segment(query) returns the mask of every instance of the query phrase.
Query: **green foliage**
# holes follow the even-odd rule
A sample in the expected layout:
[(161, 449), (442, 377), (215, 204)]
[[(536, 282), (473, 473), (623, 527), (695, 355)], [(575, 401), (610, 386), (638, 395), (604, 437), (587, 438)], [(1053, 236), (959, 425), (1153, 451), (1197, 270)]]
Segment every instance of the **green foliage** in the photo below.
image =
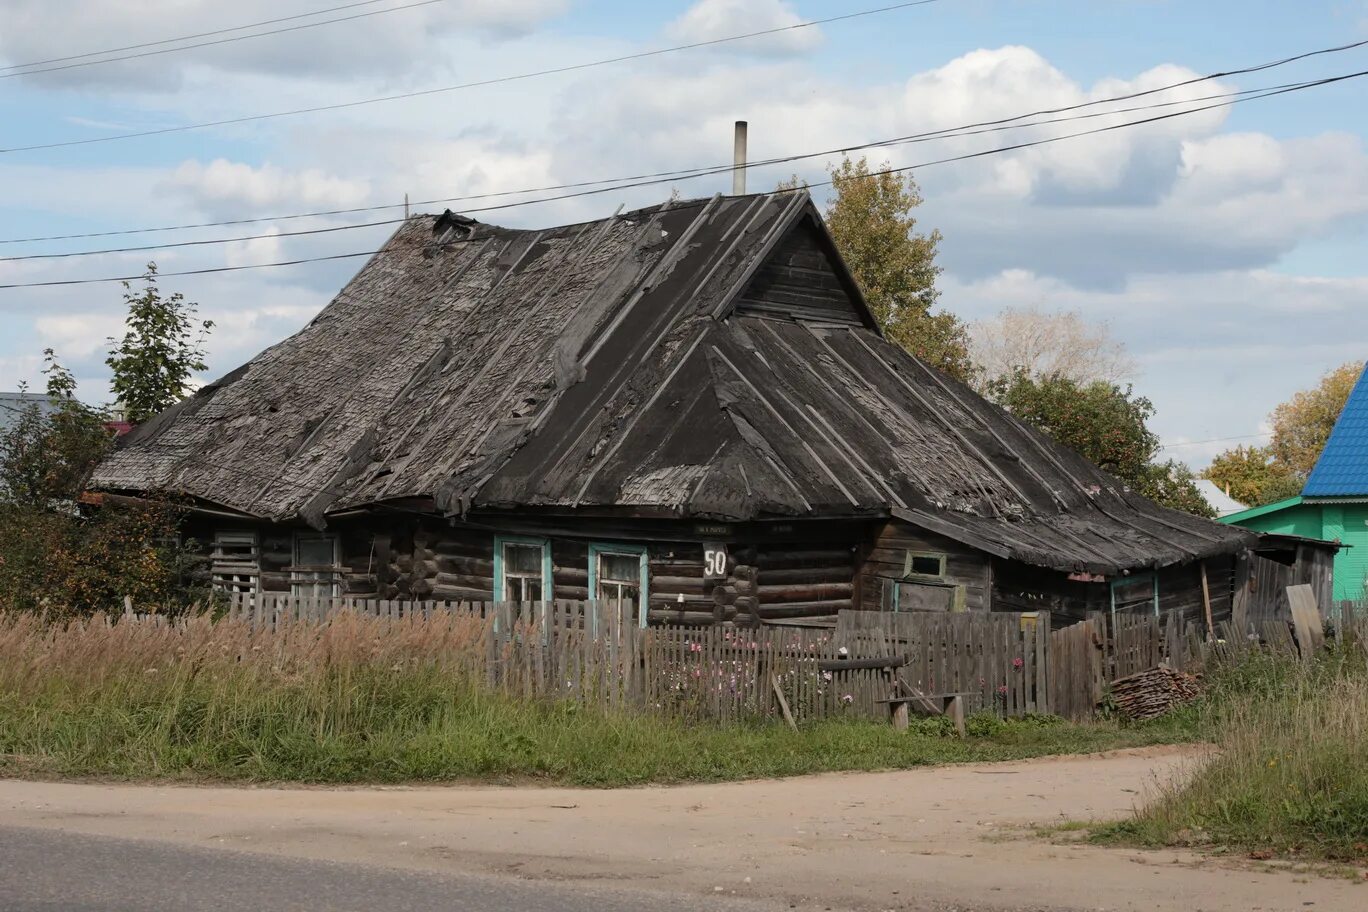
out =
[(1147, 426), (1155, 408), (1147, 398), (1135, 395), (1132, 388), (1101, 381), (1082, 383), (1059, 375), (1035, 376), (1021, 368), (988, 384), (987, 395), (1014, 415), (1041, 430), (1057, 442), (1076, 451), (1142, 495), (1173, 509), (1209, 517), (1215, 515), (1197, 490), (1190, 469), (1175, 460), (1155, 464), (1154, 459), (1159, 451), (1159, 439)]
[(912, 731), (900, 733), (887, 724), (837, 720), (805, 724), (796, 733), (779, 721), (715, 725), (644, 713), (604, 712), (573, 703), (516, 699), (492, 693), (461, 658), (461, 647), (483, 650), (479, 640), (438, 622), (394, 626), (378, 637), (374, 625), (251, 632), (243, 626), (192, 621), (186, 629), (101, 621), (53, 628), (32, 617), (0, 616), (0, 773), (267, 781), (376, 782), (527, 777), (593, 786), (785, 776), (827, 771), (889, 769), (939, 763), (1000, 760), (1155, 743), (1167, 734), (1107, 725), (1076, 725), (1045, 717), (1010, 720), (971, 716), (969, 738), (959, 739), (943, 717), (914, 721)]
[(185, 397), (193, 372), (205, 370), (203, 339), (213, 327), (212, 321), (196, 322), (197, 306), (178, 292), (164, 297), (157, 285), (156, 263), (149, 263), (144, 278), (145, 287), (136, 294), (128, 282), (124, 282), (124, 299), (127, 306), (126, 333), (121, 341), (109, 339), (110, 348), (106, 362), (113, 372), (110, 388), (123, 405), (129, 422), (140, 423)]
[(941, 371), (968, 382), (973, 374), (966, 327), (950, 312), (933, 310), (940, 295), (934, 284), (942, 269), (934, 263), (941, 236), (939, 232), (918, 233), (914, 210), (924, 202), (913, 176), (887, 173), (887, 164), (872, 172), (866, 158), (854, 161), (847, 158), (829, 171), (836, 193), (824, 215), (835, 242), (887, 338)]
[(104, 413), (81, 404), (75, 397), (75, 382), (70, 373), (58, 363), (52, 349), (45, 350), (47, 389), (51, 411), (46, 415), (35, 402), (23, 407), (12, 426), (0, 434), (0, 504), (45, 507), (54, 501), (75, 499), (94, 466), (109, 449), (113, 437), (106, 427)]
[(1354, 386), (1363, 372), (1365, 362), (1348, 362), (1324, 374), (1316, 387), (1298, 392), (1289, 400), (1278, 405), (1269, 416), (1273, 434), (1267, 447), (1236, 447), (1216, 457), (1203, 476), (1224, 487), (1229, 486), (1231, 496), (1252, 507), (1266, 505), (1298, 494), (1315, 465)]
[(1249, 507), (1264, 506), (1299, 494), (1304, 480), (1283, 463), (1277, 460), (1271, 448), (1237, 446), (1218, 455), (1202, 475), (1227, 491), (1231, 497)]
[(1278, 854), (1295, 854), (1342, 860), (1368, 860), (1368, 653), (1359, 645), (1348, 645), (1327, 652), (1308, 665), (1291, 658), (1255, 654), (1233, 666), (1217, 669), (1202, 701), (1184, 711), (1187, 720), (1217, 747), (1196, 774), (1163, 785), (1158, 797), (1129, 820), (1100, 829), (1097, 839), (1154, 845), (1196, 843)]
[(120, 604), (126, 595), (142, 603), (173, 601), (180, 572), (178, 555), (169, 543), (174, 540), (176, 513), (170, 504), (151, 503), (127, 507), (111, 505), (97, 512), (83, 512), (77, 502), (96, 463), (109, 452), (113, 438), (102, 411), (83, 405), (76, 397), (75, 380), (48, 349), (46, 375), (51, 410), (46, 414), (34, 403), (25, 408), (11, 427), (0, 433), (0, 608), (40, 610), (56, 615), (86, 614)]

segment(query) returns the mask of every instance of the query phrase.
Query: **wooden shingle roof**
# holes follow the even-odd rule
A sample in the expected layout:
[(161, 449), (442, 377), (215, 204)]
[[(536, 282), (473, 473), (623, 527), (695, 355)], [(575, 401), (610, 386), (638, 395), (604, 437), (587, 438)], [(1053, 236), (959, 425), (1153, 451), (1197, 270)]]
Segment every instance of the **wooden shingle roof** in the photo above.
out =
[(449, 216), (411, 218), (308, 327), (137, 430), (98, 471), (93, 486), (112, 491), (174, 490), (251, 515), (324, 524), (328, 514), (393, 501), (427, 497), (446, 515), (497, 508), (602, 509), (728, 520), (799, 516), (899, 516), (992, 553), (1058, 569), (1104, 572), (1183, 561), (1242, 548), (1249, 532), (1166, 510), (1124, 489), (1116, 480), (882, 339), (806, 193), (780, 193), (668, 204), (580, 225), (518, 232)]

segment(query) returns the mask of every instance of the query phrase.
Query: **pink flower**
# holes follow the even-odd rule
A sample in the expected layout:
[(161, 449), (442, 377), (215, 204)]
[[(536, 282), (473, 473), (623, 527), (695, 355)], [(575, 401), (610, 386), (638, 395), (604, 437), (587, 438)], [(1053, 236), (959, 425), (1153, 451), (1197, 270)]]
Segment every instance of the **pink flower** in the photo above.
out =
[(997, 689), (998, 693), (1003, 695), (1007, 694), (1009, 689), (1006, 685), (1000, 685)]
[(1013, 667), (1017, 669), (1021, 669), (1024, 665), (1024, 661), (1022, 657), (1017, 657), (1013, 659)]
[(845, 694), (842, 698), (842, 701), (848, 704), (853, 703), (853, 695), (849, 694)]

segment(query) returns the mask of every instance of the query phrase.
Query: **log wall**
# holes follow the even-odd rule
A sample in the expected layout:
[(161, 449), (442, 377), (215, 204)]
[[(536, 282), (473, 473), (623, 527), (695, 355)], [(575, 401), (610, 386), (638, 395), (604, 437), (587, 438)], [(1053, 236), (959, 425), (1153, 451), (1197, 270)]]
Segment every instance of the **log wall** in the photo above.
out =
[(859, 609), (868, 611), (891, 610), (889, 587), (903, 579), (908, 552), (945, 555), (945, 571), (940, 581), (960, 591), (954, 604), (963, 610), (984, 611), (990, 609), (993, 573), (990, 558), (982, 552), (898, 520), (893, 520), (882, 526), (864, 550), (857, 581)]

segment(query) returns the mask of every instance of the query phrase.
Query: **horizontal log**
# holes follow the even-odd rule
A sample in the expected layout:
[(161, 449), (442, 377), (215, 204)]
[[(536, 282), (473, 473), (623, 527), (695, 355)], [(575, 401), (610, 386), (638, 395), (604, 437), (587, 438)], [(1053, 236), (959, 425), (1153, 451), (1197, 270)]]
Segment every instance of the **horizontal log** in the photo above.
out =
[(738, 613), (747, 614), (751, 614), (755, 613), (759, 605), (758, 597), (743, 595), (738, 597), (734, 605)]
[(489, 598), (493, 588), (493, 583), (491, 579), (463, 574), (439, 573), (431, 581), (435, 588), (456, 588), (480, 590), (486, 593), (485, 597)]
[(573, 585), (577, 584), (587, 587), (588, 573), (587, 567), (556, 565), (553, 569), (553, 579), (559, 584), (563, 580), (568, 584)]
[(761, 586), (851, 581), (855, 572), (851, 563), (842, 565), (820, 566), (780, 569), (773, 570), (765, 568), (760, 571), (758, 581)]
[(648, 620), (650, 624), (665, 625), (696, 626), (712, 626), (717, 622), (713, 612), (693, 611), (683, 611), (651, 608), (648, 614)]
[(487, 576), (492, 579), (493, 573), (493, 563), (492, 558), (443, 555), (439, 555), (436, 559), (436, 565), (441, 572), (450, 573), (461, 573)]
[(705, 582), (702, 576), (692, 577), (669, 575), (670, 576), (652, 574), (650, 578), (650, 586), (653, 591), (670, 592), (682, 592), (686, 594), (703, 594)]
[(761, 604), (792, 602), (816, 602), (842, 600), (849, 601), (852, 597), (853, 587), (850, 582), (841, 583), (798, 585), (760, 585), (758, 592), (758, 597)]
[(433, 599), (444, 600), (491, 601), (490, 592), (486, 590), (471, 589), (459, 587), (439, 586), (434, 586), (431, 595)]
[(847, 549), (837, 550), (805, 551), (767, 550), (758, 553), (755, 563), (761, 568), (762, 573), (770, 570), (824, 566), (854, 565), (852, 553)]
[(667, 595), (656, 593), (651, 596), (651, 604), (653, 608), (680, 610), (704, 610), (711, 611), (715, 610), (715, 604), (711, 597), (703, 596), (693, 596), (685, 595), (684, 602), (679, 602), (676, 595)]
[(758, 606), (757, 613), (762, 620), (775, 618), (833, 616), (844, 610), (850, 610), (853, 606), (850, 600), (828, 601), (762, 604)]
[(712, 597), (713, 601), (716, 605), (725, 606), (734, 604), (738, 597), (738, 594), (734, 586), (719, 585), (713, 588)]

